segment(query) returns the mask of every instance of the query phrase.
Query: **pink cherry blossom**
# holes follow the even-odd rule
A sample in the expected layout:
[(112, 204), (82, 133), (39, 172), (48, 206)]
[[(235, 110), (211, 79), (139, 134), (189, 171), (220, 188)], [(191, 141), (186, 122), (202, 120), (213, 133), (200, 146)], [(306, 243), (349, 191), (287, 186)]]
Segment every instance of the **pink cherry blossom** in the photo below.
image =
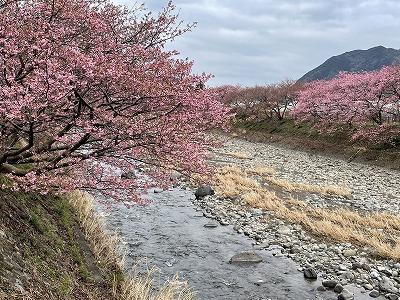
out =
[[(31, 0), (27, 1), (4, 1), (0, 8), (0, 172), (12, 178), (16, 188), (43, 192), (52, 191), (64, 192), (73, 189), (95, 189), (111, 195), (115, 199), (135, 199), (139, 189), (150, 186), (150, 182), (167, 183), (168, 170), (175, 169), (187, 174), (207, 172), (204, 162), (207, 148), (213, 143), (205, 134), (210, 129), (227, 125), (229, 110), (218, 100), (217, 93), (204, 87), (211, 75), (203, 74), (192, 74), (192, 61), (176, 59), (176, 51), (164, 51), (165, 44), (192, 28), (194, 24), (185, 25), (176, 17), (174, 5), (170, 2), (160, 14), (154, 15), (141, 6), (131, 9), (103, 0)], [(121, 179), (120, 173), (139, 168), (145, 170), (153, 180)]]
[(400, 118), (400, 66), (390, 66), (377, 71), (356, 73), (341, 73), (336, 77), (330, 80), (322, 80), (309, 83), (304, 89), (300, 91), (297, 104), (293, 114), (297, 119), (312, 122), (322, 130), (335, 130), (339, 128), (352, 131), (353, 139), (369, 139), (377, 142), (394, 143), (400, 138), (400, 128), (399, 124)]

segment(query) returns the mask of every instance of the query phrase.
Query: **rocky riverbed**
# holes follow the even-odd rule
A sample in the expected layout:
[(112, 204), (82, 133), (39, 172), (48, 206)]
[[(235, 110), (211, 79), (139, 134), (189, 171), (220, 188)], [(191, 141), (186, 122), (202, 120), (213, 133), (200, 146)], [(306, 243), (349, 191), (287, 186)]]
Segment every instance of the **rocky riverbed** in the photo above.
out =
[[(374, 297), (383, 295), (390, 299), (398, 299), (400, 284), (400, 262), (388, 260), (376, 260), (371, 257), (369, 249), (356, 247), (350, 243), (339, 243), (314, 237), (306, 232), (300, 225), (289, 224), (278, 218), (271, 212), (247, 207), (240, 202), (213, 195), (194, 200), (194, 203), (203, 209), (205, 216), (217, 220), (223, 225), (233, 225), (236, 232), (253, 238), (254, 249), (273, 249), (275, 257), (289, 257), (299, 265), (298, 270), (304, 272), (305, 276), (312, 277), (316, 275), (324, 281), (319, 290), (334, 289), (339, 293), (345, 284), (353, 283), (364, 293)], [(400, 201), (400, 172), (357, 163), (350, 163), (343, 160), (297, 151), (270, 144), (254, 143), (224, 136), (224, 151), (216, 151), (212, 161), (218, 165), (232, 165), (250, 168), (258, 165), (272, 167), (279, 177), (295, 182), (305, 182), (313, 184), (333, 184), (347, 186), (351, 191), (351, 197), (322, 196), (317, 194), (304, 193), (301, 200), (316, 207), (345, 207), (360, 211), (383, 211), (398, 215)], [(338, 299), (352, 299), (352, 294), (342, 292)]]
[[(120, 205), (109, 208), (101, 207), (111, 229), (118, 232), (123, 239), (128, 256), (128, 265), (134, 265), (140, 257), (147, 257), (147, 265), (158, 267), (160, 283), (178, 273), (181, 278), (187, 280), (197, 293), (197, 299), (214, 299), (218, 300), (237, 299), (365, 299), (376, 298), (399, 299), (400, 277), (400, 262), (391, 260), (379, 260), (373, 257), (369, 249), (355, 246), (350, 243), (337, 243), (327, 238), (323, 239), (310, 234), (299, 225), (286, 222), (269, 211), (249, 207), (239, 199), (225, 198), (219, 195), (211, 195), (195, 198), (193, 190), (183, 182), (182, 187), (159, 193), (149, 192), (150, 204), (131, 208)], [(333, 184), (347, 187), (351, 192), (351, 197), (329, 196), (312, 193), (301, 193), (301, 200), (315, 207), (328, 208), (343, 207), (362, 212), (387, 212), (398, 216), (400, 200), (399, 186), (400, 173), (386, 169), (288, 149), (274, 145), (248, 142), (226, 136), (222, 140), (225, 144), (222, 149), (215, 150), (210, 162), (218, 166), (233, 165), (248, 168), (258, 165), (272, 167), (278, 177), (295, 182), (305, 182), (309, 184)], [(252, 260), (252, 263), (239, 264), (231, 263), (242, 259)], [(244, 153), (247, 155), (232, 155), (232, 153)]]

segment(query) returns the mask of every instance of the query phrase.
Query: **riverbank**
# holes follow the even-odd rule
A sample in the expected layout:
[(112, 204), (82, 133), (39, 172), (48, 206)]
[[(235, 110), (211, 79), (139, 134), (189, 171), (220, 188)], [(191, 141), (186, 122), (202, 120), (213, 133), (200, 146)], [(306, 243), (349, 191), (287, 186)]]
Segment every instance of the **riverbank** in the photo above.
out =
[(2, 190), (0, 194), (1, 199), (0, 204), (0, 294), (2, 299), (113, 299), (112, 290), (112, 281), (114, 277), (120, 277), (118, 269), (112, 270), (98, 262), (91, 250), (73, 208), (67, 200), (53, 196), (47, 196)]
[(255, 247), (265, 249), (275, 248), (278, 256), (290, 257), (299, 264), (299, 270), (308, 274), (310, 269), (322, 279), (332, 281), (330, 285), (346, 285), (350, 283), (356, 284), (362, 292), (374, 295), (384, 295), (391, 299), (398, 299), (400, 284), (400, 266), (399, 261), (400, 229), (398, 181), (400, 183), (400, 172), (366, 164), (362, 164), (291, 149), (272, 143), (254, 143), (233, 137), (223, 136), (224, 148), (215, 150), (209, 162), (221, 169), (214, 184), (217, 194), (200, 199), (194, 202), (202, 208), (206, 216), (217, 220), (222, 224), (231, 224), (237, 232), (253, 238)]
[(354, 141), (344, 132), (339, 132), (328, 134), (321, 134), (309, 125), (305, 123), (296, 123), (290, 119), (286, 119), (279, 121), (263, 121), (259, 122), (243, 121), (239, 121), (233, 125), (233, 133), (243, 139), (253, 142), (260, 142), (271, 143), (291, 149), (297, 150), (334, 157), (345, 160), (366, 163), (392, 169), (400, 170), (400, 148), (387, 145), (376, 145), (367, 141)]
[(172, 280), (158, 289), (153, 289), (153, 279), (150, 273), (137, 273), (134, 269), (125, 270), (121, 252), (119, 239), (105, 230), (102, 220), (92, 207), (92, 201), (88, 194), (74, 192), (64, 198), (48, 195), (44, 196), (35, 194), (2, 190), (0, 196), (0, 300), (23, 299), (47, 300), (51, 299), (130, 300), (168, 300), (177, 299), (188, 300), (192, 299), (192, 295), (186, 284), (176, 280)]

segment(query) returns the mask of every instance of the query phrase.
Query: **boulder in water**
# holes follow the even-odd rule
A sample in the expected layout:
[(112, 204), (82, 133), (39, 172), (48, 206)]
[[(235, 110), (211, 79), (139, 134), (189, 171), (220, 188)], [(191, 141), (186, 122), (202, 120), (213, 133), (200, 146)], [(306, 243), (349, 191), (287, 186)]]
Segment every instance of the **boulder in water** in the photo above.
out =
[(243, 252), (236, 254), (230, 259), (230, 263), (259, 263), (263, 260), (261, 256), (253, 252)]

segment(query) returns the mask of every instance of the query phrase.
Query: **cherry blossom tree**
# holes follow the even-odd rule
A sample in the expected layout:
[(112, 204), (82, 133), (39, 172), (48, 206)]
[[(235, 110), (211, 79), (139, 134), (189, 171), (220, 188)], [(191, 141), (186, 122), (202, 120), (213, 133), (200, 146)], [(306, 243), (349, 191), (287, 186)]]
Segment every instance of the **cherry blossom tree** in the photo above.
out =
[(378, 141), (393, 141), (400, 138), (399, 118), (400, 90), (400, 66), (390, 66), (377, 71), (356, 73), (342, 73), (330, 80), (325, 80), (312, 82), (306, 86), (306, 88), (299, 93), (298, 102), (294, 114), (299, 119), (305, 121), (313, 121), (321, 130), (334, 130), (340, 128), (344, 128), (353, 132), (353, 138), (368, 138)]
[(141, 167), (156, 183), (165, 183), (168, 170), (175, 169), (187, 174), (207, 171), (203, 161), (208, 147), (212, 142), (205, 133), (212, 128), (226, 126), (228, 111), (218, 99), (215, 92), (204, 87), (210, 76), (205, 74), (197, 75), (192, 74), (192, 61), (176, 59), (177, 51), (165, 51), (165, 44), (191, 29), (194, 24), (185, 25), (178, 20), (174, 6), (171, 2), (156, 16), (140, 5), (131, 9), (113, 4), (107, 0), (7, 0), (0, 4), (0, 173), (11, 178), (15, 188), (45, 192), (50, 190), (61, 192), (73, 189), (94, 189), (104, 192), (116, 199), (136, 198), (137, 190), (144, 185), (143, 179), (121, 178), (120, 173)]
[(291, 80), (285, 80), (276, 84), (260, 85), (252, 87), (241, 88), (240, 86), (225, 86), (219, 87), (220, 90), (224, 90), (223, 102), (230, 106), (237, 115), (239, 119), (268, 120), (274, 119), (283, 120), (286, 116), (289, 109), (294, 106), (297, 97), (297, 93), (301, 87), (301, 84)]

